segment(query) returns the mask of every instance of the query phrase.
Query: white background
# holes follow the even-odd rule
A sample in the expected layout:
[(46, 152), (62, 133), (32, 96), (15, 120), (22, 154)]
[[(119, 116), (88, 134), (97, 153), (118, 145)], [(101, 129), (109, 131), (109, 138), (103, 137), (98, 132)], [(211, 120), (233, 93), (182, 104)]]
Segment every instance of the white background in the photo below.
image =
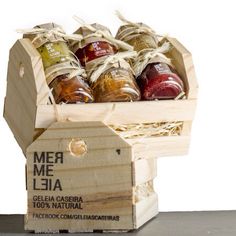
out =
[[(28, 1), (24, 0), (16, 1), (8, 0), (0, 2), (0, 24), (1, 28), (0, 45), (0, 108), (2, 112), (6, 87), (6, 75), (9, 49), (20, 35), (15, 33), (15, 29), (32, 27), (37, 24), (54, 21), (62, 25), (68, 33), (72, 33), (77, 27), (77, 23), (72, 19), (72, 15), (76, 14), (91, 23), (98, 22), (108, 26), (115, 35), (120, 22), (114, 15), (115, 9), (119, 9), (126, 17), (133, 21), (141, 21), (151, 26), (160, 34), (166, 33), (179, 39), (192, 53), (200, 88), (198, 106), (192, 132), (192, 141), (188, 156), (162, 158), (158, 159), (158, 176), (154, 185), (159, 195), (159, 205), (160, 211), (224, 210), (236, 209), (236, 154), (235, 150), (236, 118), (235, 112), (236, 106), (236, 61), (235, 57), (236, 47), (236, 31), (235, 27), (236, 17), (234, 1), (211, 1), (169, 0), (165, 1), (153, 0), (136, 1), (128, 0), (112, 0), (58, 1), (52, 0)], [(24, 172), (25, 159), (4, 119), (0, 116), (0, 213), (25, 213), (26, 207), (25, 177)]]

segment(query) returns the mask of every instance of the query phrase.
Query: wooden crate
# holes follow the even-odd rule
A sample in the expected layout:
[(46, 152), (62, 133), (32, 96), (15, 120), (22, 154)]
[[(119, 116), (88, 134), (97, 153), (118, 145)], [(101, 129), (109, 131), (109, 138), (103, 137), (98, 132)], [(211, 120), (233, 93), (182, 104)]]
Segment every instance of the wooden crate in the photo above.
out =
[[(191, 126), (195, 111), (197, 95), (197, 84), (191, 55), (175, 38), (168, 38), (173, 47), (170, 53), (177, 70), (185, 82), (187, 98), (182, 100), (148, 101), (109, 103), (77, 104), (55, 105), (48, 104), (49, 89), (46, 83), (41, 57), (28, 39), (21, 39), (16, 42), (10, 51), (7, 83), (7, 94), (5, 99), (4, 116), (16, 139), (27, 159), (27, 176), (28, 208), (25, 220), (25, 229), (37, 232), (89, 232), (97, 230), (106, 231), (127, 231), (138, 228), (157, 214), (157, 195), (153, 189), (153, 180), (156, 175), (156, 157), (186, 154), (189, 146)], [(144, 124), (157, 122), (182, 122), (181, 129), (178, 135), (168, 136), (135, 137), (125, 138), (114, 129), (114, 125)]]

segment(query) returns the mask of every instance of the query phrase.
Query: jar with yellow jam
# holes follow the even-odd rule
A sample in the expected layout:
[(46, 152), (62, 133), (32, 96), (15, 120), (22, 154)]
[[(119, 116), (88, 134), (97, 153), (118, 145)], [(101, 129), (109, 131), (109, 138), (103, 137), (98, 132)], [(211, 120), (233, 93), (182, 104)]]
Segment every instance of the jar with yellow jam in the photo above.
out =
[(73, 61), (74, 59), (73, 55), (71, 54), (67, 44), (65, 43), (67, 42), (60, 41), (58, 42), (48, 42), (42, 45), (38, 48), (37, 49), (40, 54), (42, 58), (43, 65), (45, 70), (52, 66), (56, 65), (56, 64), (68, 62)]

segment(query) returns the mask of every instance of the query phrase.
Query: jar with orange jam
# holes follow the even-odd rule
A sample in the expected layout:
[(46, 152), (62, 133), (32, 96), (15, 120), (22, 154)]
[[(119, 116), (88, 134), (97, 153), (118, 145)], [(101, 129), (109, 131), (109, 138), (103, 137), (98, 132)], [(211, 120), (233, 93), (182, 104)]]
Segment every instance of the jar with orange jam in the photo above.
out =
[[(85, 66), (88, 75), (88, 79), (93, 92), (94, 97), (96, 102), (112, 102), (131, 101), (135, 101), (140, 99), (140, 93), (130, 66), (125, 60), (121, 58), (118, 60), (110, 60), (111, 58), (115, 58), (118, 51), (119, 45), (116, 44), (116, 39), (112, 42), (108, 39), (113, 38), (109, 30), (105, 27), (101, 25), (97, 24), (92, 24), (89, 29), (84, 26), (80, 27), (77, 33), (81, 34), (84, 38), (81, 45), (75, 44), (72, 47), (74, 52), (79, 59), (82, 65)], [(101, 69), (101, 67), (104, 67), (104, 70), (94, 78), (97, 70)], [(95, 30), (91, 30), (92, 27)]]

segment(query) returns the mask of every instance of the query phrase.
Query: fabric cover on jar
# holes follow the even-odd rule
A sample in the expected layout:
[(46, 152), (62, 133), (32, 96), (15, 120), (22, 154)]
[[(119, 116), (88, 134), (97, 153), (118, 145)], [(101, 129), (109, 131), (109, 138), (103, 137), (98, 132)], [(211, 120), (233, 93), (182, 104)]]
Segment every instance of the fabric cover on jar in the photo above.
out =
[[(83, 40), (79, 43), (73, 42), (71, 45), (73, 51), (85, 67), (90, 85), (93, 90), (94, 97), (96, 102), (105, 102), (128, 101), (140, 100), (140, 92), (136, 83), (133, 72), (129, 64), (124, 60), (127, 58), (134, 55), (134, 51), (127, 52), (127, 49), (131, 50), (133, 48), (121, 41), (114, 39), (108, 28), (99, 24), (92, 24), (90, 25), (85, 25), (79, 28), (75, 33), (79, 33), (83, 36)], [(116, 54), (121, 47), (125, 52), (122, 54)]]

